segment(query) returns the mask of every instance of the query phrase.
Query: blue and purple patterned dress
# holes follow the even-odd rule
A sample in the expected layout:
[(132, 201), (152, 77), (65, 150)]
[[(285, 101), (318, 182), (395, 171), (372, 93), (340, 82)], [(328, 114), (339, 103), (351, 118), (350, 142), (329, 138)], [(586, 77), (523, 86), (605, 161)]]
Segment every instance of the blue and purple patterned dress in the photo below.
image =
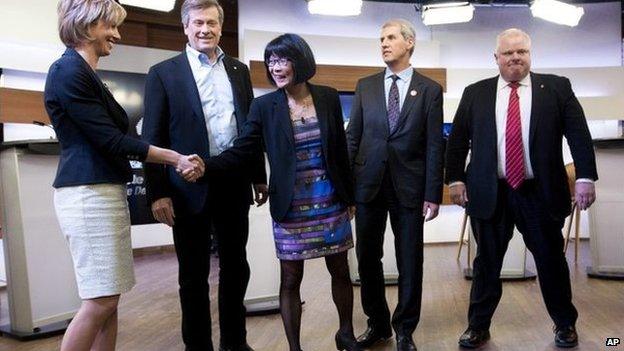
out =
[(305, 122), (299, 120), (293, 121), (293, 126), (296, 154), (296, 176), (294, 194), (289, 210), (281, 222), (273, 221), (273, 228), (277, 257), (283, 260), (301, 260), (325, 256), (348, 250), (353, 247), (352, 233), (347, 206), (340, 201), (328, 176), (323, 155), (318, 122), (317, 117), (306, 117)]

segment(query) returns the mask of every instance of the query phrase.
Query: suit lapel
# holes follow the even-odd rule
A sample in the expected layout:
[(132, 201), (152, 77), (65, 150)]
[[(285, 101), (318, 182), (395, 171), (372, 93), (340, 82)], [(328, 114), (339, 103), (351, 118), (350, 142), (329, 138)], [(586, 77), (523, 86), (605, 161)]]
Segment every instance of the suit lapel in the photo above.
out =
[(317, 118), (319, 125), (321, 139), (324, 156), (328, 154), (329, 126), (329, 112), (327, 106), (328, 101), (326, 101), (320, 90), (315, 86), (311, 84), (308, 85), (313, 99), (313, 103), (316, 111)]
[[(396, 128), (392, 134), (396, 133), (405, 122), (407, 117), (414, 105), (417, 99), (421, 98), (421, 94), (419, 94), (420, 80), (417, 73), (414, 68), (413, 72), (409, 87), (406, 94), (397, 124)], [(412, 92), (416, 92), (416, 94), (412, 96)]]
[(531, 72), (531, 87), (532, 95), (531, 108), (529, 138), (529, 146), (533, 145), (537, 128), (539, 121), (539, 117), (541, 114), (539, 108), (543, 105), (541, 100), (543, 95), (543, 84), (539, 76)]
[(381, 71), (375, 78), (373, 84), (374, 90), (379, 89), (374, 94), (374, 101), (372, 101), (372, 105), (379, 109), (378, 112), (373, 114), (373, 116), (377, 116), (379, 127), (383, 130), (386, 137), (389, 135), (389, 130), (387, 112), (387, 104), (385, 90), (385, 80), (384, 82), (385, 71)]
[(290, 143), (294, 149), (295, 142), (294, 141), (294, 132), (288, 108), (288, 102), (285, 91), (283, 89), (279, 89), (275, 96), (273, 103), (273, 115), (276, 122), (282, 130)]
[(183, 95), (187, 97), (189, 103), (193, 111), (198, 118), (205, 119), (197, 86), (185, 50), (173, 61), (176, 63), (175, 70), (177, 71), (172, 73), (180, 78), (184, 91)]
[[(105, 84), (98, 79), (99, 83), (100, 83), (102, 88), (107, 96), (107, 101), (110, 105), (112, 103), (113, 107), (118, 111), (118, 114), (113, 114), (113, 118), (117, 121), (119, 126), (121, 127), (124, 132), (127, 132), (129, 125), (127, 114), (124, 108), (117, 101), (114, 97), (112, 93)], [(118, 118), (119, 115), (123, 118)]]
[(497, 158), (498, 145), (497, 144), (498, 140), (496, 120), (496, 111), (497, 89), (498, 76), (489, 80), (485, 88), (484, 96), (479, 100), (484, 109), (482, 115), (487, 119), (484, 123), (485, 129), (483, 135), (489, 136), (490, 150), (493, 151), (495, 161)]
[(239, 70), (237, 66), (229, 56), (225, 55), (223, 59), (223, 63), (231, 86), (233, 96), (233, 100), (235, 111), (235, 115), (239, 129), (240, 130), (245, 121), (245, 117), (240, 107), (241, 97), (242, 96), (240, 80), (240, 75)]

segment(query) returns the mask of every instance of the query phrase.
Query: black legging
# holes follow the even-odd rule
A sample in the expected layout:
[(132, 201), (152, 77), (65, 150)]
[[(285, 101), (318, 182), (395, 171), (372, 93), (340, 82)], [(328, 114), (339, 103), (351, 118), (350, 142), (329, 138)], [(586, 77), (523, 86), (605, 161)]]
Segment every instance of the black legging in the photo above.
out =
[[(303, 260), (290, 261), (286, 260), (280, 260), (281, 272), (280, 299), (280, 310), (288, 342), (290, 347), (290, 351), (301, 351), (300, 340), (301, 312), (301, 306), (300, 287), (303, 276), (304, 264)], [(337, 332), (346, 336), (353, 337), (352, 313), (353, 311), (353, 290), (350, 278), (347, 257), (347, 251), (325, 257), (326, 266), (331, 275), (332, 283), (332, 297), (338, 311), (340, 327)]]

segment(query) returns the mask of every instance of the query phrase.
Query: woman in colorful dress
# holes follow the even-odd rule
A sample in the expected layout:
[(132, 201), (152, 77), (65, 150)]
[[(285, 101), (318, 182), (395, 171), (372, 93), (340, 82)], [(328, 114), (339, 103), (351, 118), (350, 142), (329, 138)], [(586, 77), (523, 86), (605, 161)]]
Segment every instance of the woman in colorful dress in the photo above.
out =
[(218, 156), (206, 160), (206, 171), (236, 167), (252, 159), (257, 152), (262, 152), (263, 144), (270, 164), (269, 198), (277, 256), (281, 265), (280, 308), (286, 334), (291, 351), (300, 351), (301, 296), (300, 288), (305, 260), (324, 256), (332, 280), (332, 296), (338, 311), (340, 326), (335, 336), (337, 350), (360, 350), (356, 343), (352, 326), (353, 292), (348, 269), (347, 252), (353, 245), (350, 221), (354, 214), (353, 185), (348, 160), (341, 105), (337, 91), (333, 88), (307, 83), (316, 71), (314, 56), (307, 43), (297, 34), (284, 34), (271, 41), (266, 47), (264, 55), (268, 79), (278, 90), (253, 100), (242, 135), (232, 147)]

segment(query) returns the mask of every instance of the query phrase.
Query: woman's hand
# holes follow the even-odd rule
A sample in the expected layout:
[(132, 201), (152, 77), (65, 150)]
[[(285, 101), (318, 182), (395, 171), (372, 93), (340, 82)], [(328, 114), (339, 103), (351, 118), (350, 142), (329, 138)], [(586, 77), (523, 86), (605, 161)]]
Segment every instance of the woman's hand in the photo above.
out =
[(176, 165), (176, 170), (186, 181), (191, 182), (195, 182), (199, 178), (203, 176), (205, 171), (205, 165), (202, 159), (198, 155), (195, 154), (191, 155), (180, 155), (180, 156)]

